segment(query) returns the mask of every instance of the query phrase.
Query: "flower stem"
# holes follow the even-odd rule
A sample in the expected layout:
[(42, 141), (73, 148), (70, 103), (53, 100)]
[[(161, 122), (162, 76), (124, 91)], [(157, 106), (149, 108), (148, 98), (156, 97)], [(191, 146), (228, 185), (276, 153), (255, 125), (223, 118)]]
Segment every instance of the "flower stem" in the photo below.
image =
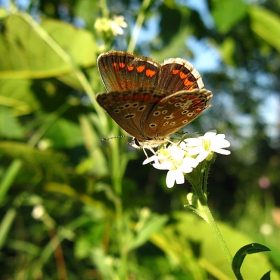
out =
[(200, 213), (203, 218), (210, 227), (219, 243), (230, 265), (231, 265), (232, 261), (232, 256), (222, 235), (221, 232), (218, 227), (210, 210), (208, 205), (207, 200), (201, 188), (199, 188), (196, 191), (197, 196), (199, 201), (200, 201), (201, 205)]
[(222, 235), (213, 217), (208, 205), (207, 198), (206, 193), (207, 195), (207, 181), (210, 168), (211, 162), (206, 160), (200, 164), (196, 169), (194, 169), (192, 173), (186, 174), (186, 177), (191, 184), (194, 192), (199, 202), (194, 210), (199, 216), (203, 218), (210, 227), (224, 252), (227, 259), (231, 266), (232, 260), (232, 256)]
[(129, 42), (127, 49), (128, 52), (132, 52), (134, 51), (137, 39), (142, 26), (145, 18), (145, 12), (147, 8), (148, 8), (150, 4), (150, 0), (144, 0), (142, 3), (142, 5), (139, 12), (132, 35), (132, 36)]

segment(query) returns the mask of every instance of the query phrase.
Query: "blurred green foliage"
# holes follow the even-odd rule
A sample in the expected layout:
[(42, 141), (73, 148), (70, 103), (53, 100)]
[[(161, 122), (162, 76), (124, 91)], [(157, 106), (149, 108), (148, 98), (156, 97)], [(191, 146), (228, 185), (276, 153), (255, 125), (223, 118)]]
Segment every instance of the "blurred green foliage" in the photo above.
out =
[[(185, 1), (166, 0), (134, 1), (76, 0), (60, 1), (42, 0), (38, 2), (32, 1), (24, 11), (11, 4), (0, 9), (0, 250), (0, 279), (163, 279), (235, 279), (207, 224), (183, 207), (187, 193), (191, 191), (190, 184), (179, 185), (170, 190), (165, 187), (165, 172), (141, 165), (145, 157), (142, 152), (129, 148), (126, 137), (102, 142), (102, 138), (122, 135), (123, 133), (95, 102), (95, 93), (104, 91), (96, 66), (96, 58), (102, 52), (113, 49), (124, 50), (128, 47), (136, 53), (151, 56), (160, 62), (169, 57), (195, 58), (196, 53), (187, 42), (192, 37), (201, 45), (201, 51), (215, 50), (219, 55), (218, 67), (202, 74), (205, 87), (213, 92), (213, 107), (183, 130), (204, 132), (214, 128), (225, 134), (232, 144), (230, 157), (219, 156), (212, 166), (209, 181), (209, 203), (233, 255), (244, 244), (258, 241), (273, 251), (247, 257), (242, 270), (245, 279), (259, 279), (267, 270), (272, 270), (272, 279), (280, 279), (280, 206), (279, 115), (272, 115), (275, 102), (279, 107), (280, 71), (280, 1), (211, 0), (205, 1), (205, 10), (201, 12)], [(107, 23), (115, 16), (123, 16), (128, 25), (120, 35), (96, 28), (95, 22), (101, 18)], [(143, 31), (137, 35), (137, 27)]]

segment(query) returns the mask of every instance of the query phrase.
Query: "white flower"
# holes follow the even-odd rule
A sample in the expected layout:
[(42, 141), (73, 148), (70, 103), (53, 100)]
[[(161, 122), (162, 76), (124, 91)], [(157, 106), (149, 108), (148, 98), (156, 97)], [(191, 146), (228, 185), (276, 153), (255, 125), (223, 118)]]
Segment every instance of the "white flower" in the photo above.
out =
[(193, 171), (193, 170), (198, 164), (204, 160), (210, 160), (213, 156), (214, 152), (226, 155), (230, 155), (230, 151), (223, 149), (229, 147), (230, 145), (229, 141), (225, 140), (225, 134), (218, 134), (213, 131), (209, 131), (202, 136), (194, 138), (187, 138), (182, 141), (177, 143), (171, 143), (170, 141), (168, 146), (166, 145), (161, 148), (151, 157), (146, 159), (143, 164), (154, 162), (151, 164), (156, 168), (162, 170), (168, 170), (166, 179), (166, 183), (168, 188), (172, 188), (176, 182), (178, 184), (183, 184), (185, 180), (184, 175)]
[(113, 19), (109, 19), (104, 17), (102, 18), (97, 18), (95, 22), (94, 26), (98, 33), (108, 36), (113, 35), (113, 36), (122, 35), (123, 33), (123, 28), (125, 28), (127, 27), (127, 23), (125, 21), (123, 16), (114, 16)]
[(125, 21), (123, 16), (114, 16), (113, 19), (110, 24), (111, 24), (111, 29), (113, 33), (115, 36), (120, 35), (122, 35), (124, 33), (122, 29), (127, 27), (127, 23)]
[(38, 220), (39, 219), (44, 215), (45, 211), (45, 210), (44, 206), (40, 205), (36, 205), (33, 209), (31, 214), (33, 218)]
[(154, 162), (153, 165), (156, 168), (162, 170), (169, 170), (166, 179), (166, 183), (168, 188), (172, 188), (175, 182), (178, 184), (183, 184), (185, 180), (183, 174), (192, 172), (193, 168), (197, 166), (199, 162), (193, 157), (189, 157), (185, 150), (180, 147), (181, 145), (172, 144), (166, 147), (160, 149), (157, 154), (145, 160), (142, 164), (146, 164), (150, 162)]
[(228, 148), (230, 145), (229, 141), (225, 140), (225, 135), (223, 134), (218, 134), (214, 131), (210, 131), (204, 134), (204, 135), (197, 138), (188, 138), (184, 140), (186, 147), (187, 150), (190, 155), (197, 155), (196, 159), (200, 162), (201, 162), (205, 159), (210, 157), (211, 159), (214, 152), (219, 153), (225, 155), (229, 155), (230, 151), (224, 149), (224, 148)]

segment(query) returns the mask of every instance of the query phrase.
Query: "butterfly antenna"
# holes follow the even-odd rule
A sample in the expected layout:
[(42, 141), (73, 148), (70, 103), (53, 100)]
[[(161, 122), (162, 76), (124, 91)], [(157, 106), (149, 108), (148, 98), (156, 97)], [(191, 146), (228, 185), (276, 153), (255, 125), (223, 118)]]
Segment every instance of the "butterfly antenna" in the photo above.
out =
[(132, 136), (126, 135), (121, 135), (119, 136), (110, 137), (106, 138), (102, 138), (102, 141), (106, 141), (114, 139), (123, 138), (128, 138)]

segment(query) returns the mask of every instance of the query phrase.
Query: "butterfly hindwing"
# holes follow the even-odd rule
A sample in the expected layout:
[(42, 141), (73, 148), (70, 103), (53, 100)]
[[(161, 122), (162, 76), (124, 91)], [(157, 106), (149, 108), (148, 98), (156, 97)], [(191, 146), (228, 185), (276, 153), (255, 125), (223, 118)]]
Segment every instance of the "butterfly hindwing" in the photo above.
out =
[[(143, 129), (145, 126), (145, 121), (148, 117), (150, 113), (159, 101), (165, 98), (169, 94), (165, 91), (159, 90), (152, 88), (145, 88), (132, 91), (128, 90), (129, 91), (102, 93), (97, 95), (97, 101), (100, 105), (111, 117), (117, 123), (128, 133), (133, 136), (142, 141), (147, 139), (146, 131)], [(149, 137), (153, 138), (154, 134)]]
[(171, 134), (193, 121), (196, 118), (206, 109), (211, 106), (210, 104), (210, 100), (212, 97), (212, 93), (205, 89), (196, 89), (192, 91), (187, 91), (183, 90), (170, 95), (164, 98), (154, 107), (152, 112), (149, 115), (146, 121), (146, 126), (144, 130), (148, 136), (152, 135), (156, 135), (158, 137), (166, 137)]

